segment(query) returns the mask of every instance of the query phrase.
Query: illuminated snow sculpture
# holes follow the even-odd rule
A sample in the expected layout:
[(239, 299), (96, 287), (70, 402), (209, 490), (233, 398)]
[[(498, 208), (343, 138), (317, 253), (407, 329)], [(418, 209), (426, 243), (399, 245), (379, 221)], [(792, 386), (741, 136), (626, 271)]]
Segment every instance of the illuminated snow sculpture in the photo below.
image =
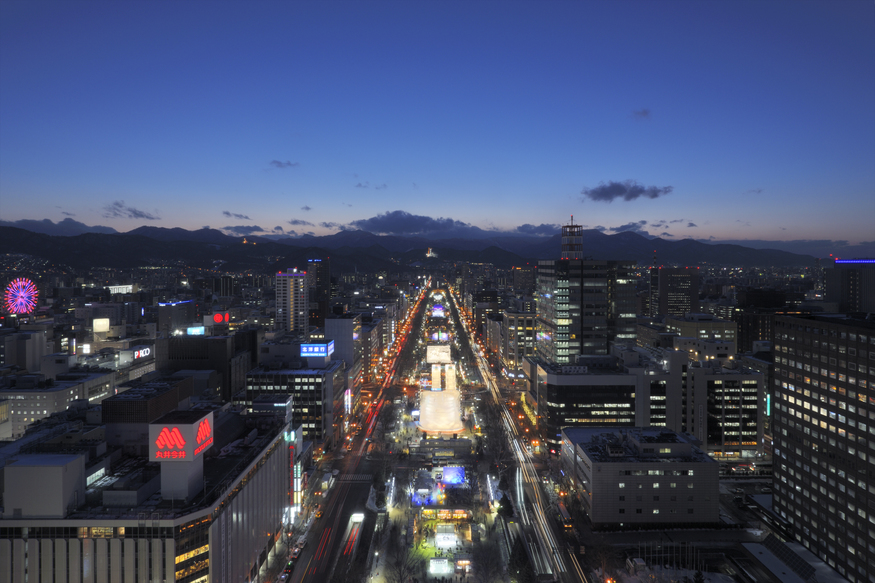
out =
[(457, 390), (444, 390), (438, 391), (422, 390), (420, 394), (420, 417), (419, 426), (421, 430), (430, 433), (457, 433), (462, 431), (464, 427), (461, 417), (461, 393)]

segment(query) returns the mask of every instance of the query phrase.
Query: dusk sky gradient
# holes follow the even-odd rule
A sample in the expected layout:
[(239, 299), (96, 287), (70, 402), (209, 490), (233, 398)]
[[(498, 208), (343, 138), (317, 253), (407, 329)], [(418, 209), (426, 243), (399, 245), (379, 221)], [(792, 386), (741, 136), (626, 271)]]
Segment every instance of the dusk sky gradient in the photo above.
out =
[(177, 2), (3, 1), (0, 7), (0, 225), (26, 220), (75, 221), (127, 231), (143, 225), (195, 229), (208, 225), (231, 234), (327, 234), (346, 227), (414, 235), (423, 228), (515, 232), (520, 225), (542, 226), (551, 234), (573, 214), (576, 223), (612, 233), (628, 229), (671, 240), (762, 241), (821, 240), (857, 244), (875, 241), (875, 3), (868, 1), (427, 2)]

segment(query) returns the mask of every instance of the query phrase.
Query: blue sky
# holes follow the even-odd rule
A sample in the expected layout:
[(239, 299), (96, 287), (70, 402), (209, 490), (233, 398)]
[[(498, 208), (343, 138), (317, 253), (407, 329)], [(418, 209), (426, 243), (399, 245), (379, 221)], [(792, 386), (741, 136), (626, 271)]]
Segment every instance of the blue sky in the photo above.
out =
[(852, 244), (875, 241), (875, 5), (871, 2), (677, 2), (375, 2), (53, 2), (3, 0), (0, 19), (0, 223), (63, 219), (125, 231), (145, 225), (193, 229), (208, 226), (239, 234), (326, 234), (342, 228), (377, 228), (398, 234), (436, 228), (513, 232), (524, 223), (551, 232), (573, 214), (577, 223), (610, 233), (633, 230), (670, 239), (767, 242), (806, 240)]

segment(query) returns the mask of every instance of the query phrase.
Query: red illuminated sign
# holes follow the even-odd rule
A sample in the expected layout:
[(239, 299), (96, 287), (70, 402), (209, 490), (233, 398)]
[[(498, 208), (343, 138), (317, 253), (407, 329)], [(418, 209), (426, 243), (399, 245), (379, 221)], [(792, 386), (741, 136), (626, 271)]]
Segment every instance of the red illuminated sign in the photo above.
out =
[(204, 418), (200, 423), (197, 432), (197, 436), (196, 438), (198, 443), (201, 443), (207, 438), (211, 435), (211, 428), (208, 419)]
[(196, 440), (199, 445), (194, 451), (194, 455), (197, 455), (213, 443), (212, 430), (208, 418), (204, 418), (199, 424), (197, 432)]
[(179, 459), (187, 457), (184, 448), (186, 443), (178, 427), (171, 428), (163, 427), (155, 442), (155, 444), (159, 450), (167, 449), (168, 451), (156, 451), (156, 459)]
[(223, 322), (228, 323), (230, 318), (228, 312), (227, 312), (223, 314), (217, 313), (213, 315), (213, 319), (214, 323), (221, 323)]
[(155, 442), (158, 449), (173, 448), (183, 449), (186, 443), (179, 429), (175, 426), (172, 430), (164, 426)]

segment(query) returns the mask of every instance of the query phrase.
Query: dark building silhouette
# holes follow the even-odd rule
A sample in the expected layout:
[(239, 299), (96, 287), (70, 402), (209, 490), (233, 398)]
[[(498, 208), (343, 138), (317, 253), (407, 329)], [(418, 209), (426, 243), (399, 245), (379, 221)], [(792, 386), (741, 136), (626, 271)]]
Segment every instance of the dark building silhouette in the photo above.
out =
[(699, 312), (699, 270), (693, 267), (680, 268), (652, 267), (650, 273), (650, 315), (676, 315), (681, 316), (687, 313)]
[(308, 259), (308, 266), (307, 271), (309, 278), (309, 299), (310, 303), (309, 312), (309, 323), (311, 327), (323, 328), (330, 311), (331, 287), (330, 258), (320, 258)]
[(829, 302), (837, 302), (839, 311), (846, 312), (875, 312), (875, 259), (840, 260), (836, 259), (833, 267), (825, 269), (825, 299)]

